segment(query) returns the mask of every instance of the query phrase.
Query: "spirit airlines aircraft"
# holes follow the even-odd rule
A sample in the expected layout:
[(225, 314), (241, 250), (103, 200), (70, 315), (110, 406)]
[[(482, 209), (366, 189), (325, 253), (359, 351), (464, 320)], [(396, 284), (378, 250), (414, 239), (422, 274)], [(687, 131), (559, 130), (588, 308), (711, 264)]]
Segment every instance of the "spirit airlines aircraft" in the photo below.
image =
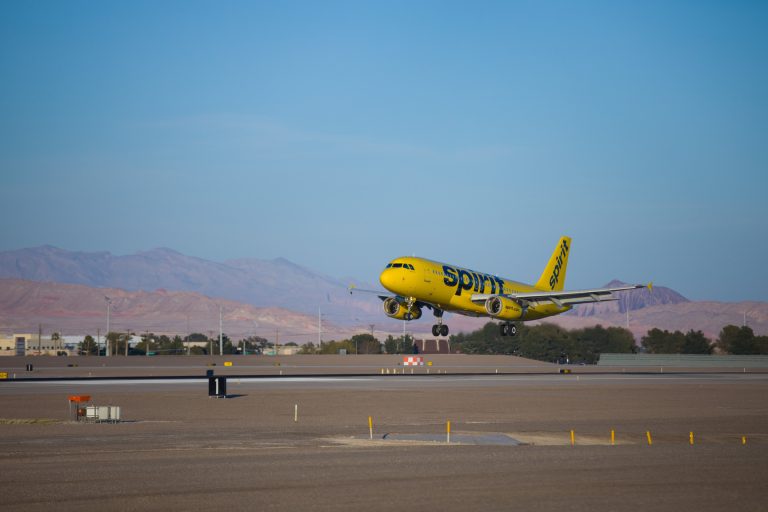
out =
[[(447, 336), (449, 332), (448, 326), (442, 323), (443, 312), (448, 311), (470, 316), (486, 316), (503, 321), (500, 325), (502, 336), (515, 336), (517, 329), (513, 321), (535, 320), (566, 312), (576, 304), (617, 300), (612, 292), (648, 287), (652, 289), (652, 284), (572, 291), (563, 291), (567, 265), (571, 244), (571, 238), (562, 236), (539, 280), (533, 286), (456, 266), (416, 257), (400, 257), (388, 263), (380, 276), (380, 282), (391, 294), (367, 290), (358, 290), (377, 294), (383, 301), (383, 308), (386, 316), (406, 321), (421, 318), (423, 308), (431, 309), (438, 322), (432, 328), (433, 336)], [(355, 287), (350, 287), (351, 294)]]

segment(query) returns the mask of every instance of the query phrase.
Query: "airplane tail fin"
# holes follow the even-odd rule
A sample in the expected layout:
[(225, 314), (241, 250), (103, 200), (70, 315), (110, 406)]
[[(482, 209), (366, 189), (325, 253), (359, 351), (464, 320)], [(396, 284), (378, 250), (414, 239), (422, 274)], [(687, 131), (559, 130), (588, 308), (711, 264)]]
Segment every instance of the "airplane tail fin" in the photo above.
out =
[(536, 288), (543, 290), (562, 291), (564, 287), (568, 257), (571, 245), (571, 238), (566, 236), (562, 236), (541, 276), (535, 285)]

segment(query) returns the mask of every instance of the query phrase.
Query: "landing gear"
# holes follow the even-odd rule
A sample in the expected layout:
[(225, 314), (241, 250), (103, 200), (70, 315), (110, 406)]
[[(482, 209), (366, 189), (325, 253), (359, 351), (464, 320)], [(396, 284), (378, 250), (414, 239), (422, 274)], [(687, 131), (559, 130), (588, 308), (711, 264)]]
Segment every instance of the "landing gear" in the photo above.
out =
[(501, 324), (500, 323), (500, 328), (501, 336), (515, 336), (517, 333), (517, 328), (515, 324), (510, 322), (506, 322)]
[(449, 332), (448, 326), (442, 323), (443, 310), (435, 308), (434, 313), (438, 323), (432, 326), (432, 332), (433, 336), (448, 336)]
[(436, 324), (432, 326), (432, 332), (433, 336), (448, 336), (449, 333), (449, 329), (447, 325), (443, 324)]

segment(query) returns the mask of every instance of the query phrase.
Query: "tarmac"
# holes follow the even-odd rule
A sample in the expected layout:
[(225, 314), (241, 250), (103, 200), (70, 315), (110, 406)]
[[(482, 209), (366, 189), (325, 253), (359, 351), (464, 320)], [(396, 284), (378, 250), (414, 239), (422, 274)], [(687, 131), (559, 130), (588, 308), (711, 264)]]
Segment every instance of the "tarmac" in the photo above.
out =
[[(266, 357), (246, 365), (234, 359), (232, 368), (180, 357), (112, 358), (102, 366), (82, 363), (83, 358), (32, 358), (36, 370), (25, 373), (23, 362), (0, 361), (0, 371), (23, 372), (28, 376), (69, 380), (11, 380), (0, 382), (0, 485), (4, 510), (209, 510), (215, 508), (242, 510), (520, 510), (766, 510), (768, 460), (768, 373), (697, 372), (695, 368), (669, 373), (590, 372), (591, 368), (574, 366), (572, 374), (560, 374), (558, 366), (502, 356), (434, 356), (430, 374), (379, 374), (382, 368), (399, 368), (391, 356), (330, 357), (301, 356), (296, 363), (277, 366)], [(120, 405), (123, 421), (115, 424), (71, 422), (68, 395), (89, 394), (96, 405)], [(228, 399), (208, 398), (205, 370), (236, 372), (228, 378)], [(140, 380), (121, 380), (123, 374), (142, 375)], [(447, 442), (447, 421), (451, 423), (451, 443)], [(496, 375), (496, 366), (507, 369)]]

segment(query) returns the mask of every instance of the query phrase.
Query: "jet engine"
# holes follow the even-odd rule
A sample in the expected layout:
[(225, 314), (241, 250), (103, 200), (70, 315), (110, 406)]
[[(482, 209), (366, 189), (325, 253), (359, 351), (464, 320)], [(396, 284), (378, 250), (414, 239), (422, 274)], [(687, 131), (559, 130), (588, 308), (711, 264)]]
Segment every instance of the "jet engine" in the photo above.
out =
[(391, 297), (385, 300), (383, 304), (383, 308), (386, 315), (392, 318), (403, 320), (415, 320), (420, 318), (422, 314), (421, 309), (415, 305), (411, 307), (410, 311), (408, 311), (407, 306), (398, 302), (395, 298)]
[(515, 301), (506, 297), (500, 296), (492, 296), (485, 301), (485, 310), (491, 317), (504, 320), (518, 320), (522, 318), (524, 314), (523, 308)]

